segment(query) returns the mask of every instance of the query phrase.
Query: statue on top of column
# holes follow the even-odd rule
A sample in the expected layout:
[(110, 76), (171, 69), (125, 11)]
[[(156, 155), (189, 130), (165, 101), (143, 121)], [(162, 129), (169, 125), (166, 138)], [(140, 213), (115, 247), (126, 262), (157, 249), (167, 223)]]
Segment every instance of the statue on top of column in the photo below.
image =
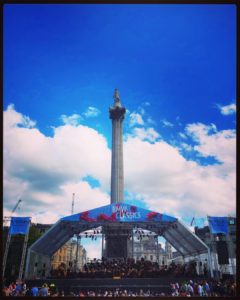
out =
[(114, 96), (113, 97), (115, 101), (115, 104), (114, 102), (115, 106), (121, 106), (119, 92), (117, 88), (116, 88), (114, 92)]

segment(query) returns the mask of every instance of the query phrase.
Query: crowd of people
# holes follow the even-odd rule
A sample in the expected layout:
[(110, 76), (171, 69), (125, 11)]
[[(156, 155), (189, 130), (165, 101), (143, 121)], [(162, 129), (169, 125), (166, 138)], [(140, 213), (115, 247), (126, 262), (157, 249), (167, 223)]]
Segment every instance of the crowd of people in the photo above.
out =
[(3, 289), (4, 296), (39, 296), (43, 297), (48, 296), (67, 296), (90, 297), (135, 297), (174, 296), (172, 297), (185, 296), (189, 297), (196, 296), (236, 296), (236, 283), (230, 280), (223, 280), (219, 281), (211, 280), (207, 280), (206, 271), (202, 276), (198, 276), (196, 270), (196, 266), (194, 262), (182, 265), (177, 265), (172, 263), (168, 266), (160, 265), (156, 262), (153, 262), (142, 259), (136, 261), (132, 259), (103, 259), (99, 261), (95, 259), (92, 262), (86, 263), (80, 272), (74, 272), (69, 269), (66, 270), (62, 264), (57, 270), (52, 270), (50, 280), (61, 278), (67, 279), (71, 278), (157, 278), (169, 274), (172, 281), (171, 286), (166, 286), (144, 289), (136, 289), (115, 288), (110, 288), (103, 290), (99, 288), (89, 289), (80, 286), (74, 289), (68, 288), (58, 287), (53, 283), (49, 284), (45, 283), (41, 286), (27, 286), (26, 282), (22, 281), (13, 282), (9, 285), (5, 285)]
[(180, 285), (178, 282), (170, 284), (171, 290), (171, 296), (177, 296), (188, 297), (197, 296), (201, 297), (214, 296), (236, 296), (236, 284), (234, 281), (230, 280), (224, 280), (220, 281), (212, 280), (208, 281), (205, 279), (201, 280), (199, 280), (193, 281), (195, 280), (183, 281)]
[(38, 287), (37, 285), (30, 287), (28, 287), (24, 281), (15, 281), (17, 282), (13, 282), (8, 286), (4, 286), (3, 289), (3, 295), (6, 296), (34, 296), (32, 297), (40, 296), (44, 297), (51, 296), (59, 296), (63, 295), (64, 297), (64, 293), (63, 289), (60, 294), (58, 289), (54, 283), (49, 284), (51, 285), (46, 284), (46, 283), (41, 286), (43, 287)]
[(220, 281), (210, 280), (212, 281), (202, 280), (191, 280), (180, 283), (170, 283), (169, 292), (164, 292), (158, 289), (145, 288), (139, 289), (135, 288), (131, 289), (120, 288), (96, 289), (80, 289), (71, 290), (66, 293), (63, 289), (59, 289), (53, 282), (49, 285), (45, 284), (41, 287), (33, 286), (28, 288), (25, 282), (13, 282), (7, 287), (3, 287), (3, 296), (30, 296), (35, 297), (39, 296), (44, 297), (68, 296), (85, 297), (157, 297), (161, 296), (184, 297), (196, 297), (214, 296), (212, 297), (227, 296), (232, 297), (236, 296), (236, 283), (230, 280)]
[(129, 259), (104, 259), (101, 261), (95, 260), (91, 262), (84, 265), (82, 269), (78, 271), (74, 271), (70, 269), (66, 269), (60, 266), (59, 268), (54, 270), (52, 269), (50, 273), (50, 278), (111, 278), (115, 277), (126, 278), (156, 278), (161, 277), (165, 275), (171, 274), (175, 276), (182, 276), (195, 277), (198, 275), (196, 270), (196, 266), (194, 262), (181, 265), (176, 265), (175, 263), (171, 263), (169, 266), (165, 265), (160, 265), (156, 262), (148, 261), (143, 259), (139, 260)]

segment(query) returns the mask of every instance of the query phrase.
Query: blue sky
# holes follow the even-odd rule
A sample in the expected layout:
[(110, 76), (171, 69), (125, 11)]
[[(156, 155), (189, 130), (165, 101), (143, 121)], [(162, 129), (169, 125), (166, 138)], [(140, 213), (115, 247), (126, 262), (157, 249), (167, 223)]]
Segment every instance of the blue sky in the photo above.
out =
[[(208, 214), (214, 215), (235, 214), (235, 209), (236, 77), (236, 5), (82, 5), (4, 4), (4, 119), (5, 123), (4, 130), (4, 207), (6, 215), (20, 196), (24, 199), (20, 213), (38, 215), (40, 221), (47, 219), (53, 221), (64, 215), (68, 215), (71, 209), (71, 191), (77, 194), (76, 210), (103, 205), (109, 202), (110, 155), (111, 145), (111, 123), (107, 111), (113, 103), (114, 87), (118, 87), (122, 104), (127, 108), (124, 126), (125, 200), (143, 207), (178, 216), (189, 222), (193, 216), (199, 217), (199, 222)], [(46, 206), (55, 207), (56, 202), (64, 203), (55, 215), (45, 214), (37, 211), (46, 211)]]
[(62, 114), (70, 114), (84, 110), (88, 106), (93, 105), (102, 109), (100, 121), (105, 135), (110, 131), (103, 125), (107, 123), (106, 112), (112, 100), (113, 87), (117, 86), (120, 90), (122, 101), (130, 111), (143, 101), (150, 101), (152, 106), (151, 114), (154, 119), (165, 118), (173, 123), (178, 115), (184, 124), (200, 120), (204, 122), (214, 121), (219, 128), (227, 128), (230, 120), (221, 118), (213, 103), (228, 104), (236, 99), (236, 7), (232, 5), (5, 5), (4, 10), (4, 107), (14, 101), (16, 108), (29, 115), (38, 122), (39, 128), (45, 133), (51, 134), (49, 127), (57, 123), (58, 116)]

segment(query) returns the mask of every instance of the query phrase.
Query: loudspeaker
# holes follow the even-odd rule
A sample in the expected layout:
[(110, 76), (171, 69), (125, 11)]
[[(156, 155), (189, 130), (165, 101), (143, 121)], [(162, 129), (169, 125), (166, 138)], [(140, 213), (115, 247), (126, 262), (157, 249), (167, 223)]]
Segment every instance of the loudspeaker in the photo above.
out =
[(225, 264), (229, 264), (229, 257), (227, 245), (226, 241), (217, 241), (216, 243), (217, 249), (218, 261), (220, 265)]

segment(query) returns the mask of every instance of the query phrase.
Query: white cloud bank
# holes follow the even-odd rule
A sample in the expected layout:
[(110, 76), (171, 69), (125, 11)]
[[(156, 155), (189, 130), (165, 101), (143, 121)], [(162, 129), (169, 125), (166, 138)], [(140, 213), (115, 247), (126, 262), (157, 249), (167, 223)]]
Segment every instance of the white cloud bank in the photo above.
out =
[[(37, 128), (30, 128), (25, 126), (26, 117), (15, 111), (13, 106), (9, 106), (4, 113), (4, 206), (8, 210), (12, 208), (18, 199), (22, 198), (22, 205), (20, 213), (24, 215), (28, 214), (33, 215), (40, 211), (45, 211), (45, 215), (38, 216), (38, 222), (51, 223), (57, 221), (60, 215), (68, 215), (71, 211), (71, 201), (73, 191), (76, 195), (76, 210), (80, 211), (109, 203), (109, 197), (108, 193), (110, 178), (110, 151), (107, 147), (107, 143), (104, 137), (95, 130), (86, 126), (79, 125), (75, 126), (68, 124), (55, 128), (53, 137), (47, 137), (40, 132)], [(87, 176), (91, 176), (99, 180), (100, 188), (93, 188), (86, 182), (81, 179)]]
[[(21, 209), (16, 214), (24, 216), (28, 215), (38, 222), (49, 223), (55, 222), (62, 216), (70, 215), (71, 211), (72, 192), (75, 192), (75, 212), (81, 211), (108, 204), (111, 200), (109, 199), (111, 152), (107, 145), (106, 138), (94, 129), (79, 124), (66, 121), (64, 125), (54, 128), (54, 137), (48, 137), (41, 133), (35, 126), (35, 122), (15, 111), (12, 105), (4, 112), (4, 216), (9, 213), (19, 198), (23, 199)], [(125, 188), (133, 199), (142, 199), (150, 209), (176, 216), (197, 216), (234, 214), (236, 209), (236, 135), (234, 130), (228, 130), (218, 131), (215, 125), (208, 125), (197, 123), (187, 125), (185, 132), (197, 144), (193, 147), (202, 156), (213, 156), (221, 163), (214, 165), (202, 166), (193, 161), (188, 161), (182, 156), (177, 148), (160, 139), (160, 134), (152, 127), (142, 128), (134, 127), (131, 134), (127, 135), (124, 145), (124, 164)], [(91, 176), (100, 182), (100, 186), (96, 188), (91, 187), (89, 183), (82, 179), (87, 176)], [(65, 120), (69, 120), (66, 115)]]

